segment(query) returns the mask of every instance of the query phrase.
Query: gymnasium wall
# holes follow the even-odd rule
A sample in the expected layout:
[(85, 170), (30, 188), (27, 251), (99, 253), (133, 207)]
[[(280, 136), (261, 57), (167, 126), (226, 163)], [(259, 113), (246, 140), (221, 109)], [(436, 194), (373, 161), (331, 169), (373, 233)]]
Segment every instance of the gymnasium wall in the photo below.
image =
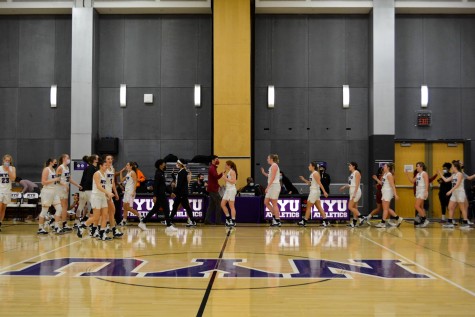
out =
[[(209, 155), (211, 151), (212, 109), (212, 17), (207, 15), (198, 16), (150, 15), (99, 15), (98, 93), (99, 97), (99, 137), (118, 137), (120, 141), (120, 152), (116, 166), (121, 168), (128, 160), (137, 161), (147, 177), (153, 177), (155, 160), (170, 153), (189, 159), (198, 154)], [(194, 107), (193, 95), (195, 83), (202, 85), (202, 105), (199, 109)], [(123, 108), (119, 107), (119, 84), (127, 84), (127, 107)], [(152, 105), (144, 104), (144, 94), (154, 94), (154, 101)]]
[[(308, 176), (308, 163), (312, 160), (328, 161), (328, 171), (332, 178), (333, 183), (346, 182), (348, 174), (347, 162), (356, 161), (360, 166), (364, 183), (368, 185), (368, 133), (369, 103), (368, 98), (369, 76), (369, 17), (362, 15), (257, 15), (255, 19), (255, 33), (254, 46), (255, 58), (254, 81), (254, 148), (255, 158), (254, 171), (257, 181), (262, 184), (266, 182), (259, 170), (261, 166), (268, 168), (266, 158), (269, 153), (278, 153), (281, 159), (281, 168), (293, 182), (299, 182), (298, 175)], [(274, 85), (276, 93), (275, 109), (267, 109), (267, 85)], [(342, 109), (342, 87), (345, 83), (350, 86), (350, 109)]]
[[(58, 15), (54, 16), (44, 15), (42, 16), (0, 16), (0, 102), (2, 114), (0, 140), (0, 147), (2, 155), (6, 153), (12, 154), (15, 165), (19, 167), (17, 175), (25, 179), (40, 180), (43, 163), (50, 156), (69, 152), (70, 145), (71, 101), (70, 95), (71, 85), (71, 15)], [(50, 108), (50, 87), (54, 84), (58, 84), (58, 108)]]

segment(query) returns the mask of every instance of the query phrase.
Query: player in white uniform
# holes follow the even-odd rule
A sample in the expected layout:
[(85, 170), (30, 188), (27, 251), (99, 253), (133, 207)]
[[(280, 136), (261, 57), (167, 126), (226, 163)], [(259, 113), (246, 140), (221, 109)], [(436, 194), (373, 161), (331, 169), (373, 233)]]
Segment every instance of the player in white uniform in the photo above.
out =
[(69, 191), (70, 190), (69, 185), (70, 183), (78, 187), (81, 191), (82, 187), (70, 177), (70, 169), (69, 171), (70, 158), (68, 154), (63, 154), (59, 159), (59, 165), (56, 171), (57, 177), (60, 177), (60, 182), (58, 187), (57, 185), (58, 195), (61, 202), (62, 212), (62, 229), (65, 231), (72, 231), (72, 228), (67, 225), (68, 213), (67, 214), (68, 209)]
[(416, 189), (415, 198), (416, 196), (415, 208), (417, 212), (420, 219), (420, 223), (415, 221), (416, 228), (420, 228), (425, 227), (429, 224), (429, 220), (427, 220), (426, 216), (426, 212), (424, 208), (424, 202), (428, 197), (429, 182), (429, 178), (427, 173), (425, 164), (422, 162), (416, 162), (416, 169), (417, 173), (415, 177), (411, 177), (411, 172), (406, 172), (407, 177), (411, 183), (416, 184)]
[(0, 167), (0, 232), (1, 230), (1, 225), (4, 218), (7, 206), (11, 201), (11, 193), (12, 183), (16, 178), (16, 169), (13, 165), (12, 155), (7, 154), (3, 156), (3, 161)]
[(392, 198), (399, 199), (394, 182), (394, 178), (392, 174), (394, 170), (394, 163), (386, 163), (383, 167), (382, 188), (381, 190), (382, 194), (382, 202), (383, 212), (382, 221), (375, 226), (378, 228), (386, 228), (386, 220), (389, 214), (396, 218), (396, 224), (390, 223), (388, 224), (399, 227), (403, 220), (403, 218), (398, 216), (390, 207), (390, 202)]
[(453, 216), (457, 204), (462, 212), (463, 222), (460, 228), (463, 229), (471, 229), (471, 228), (468, 222), (467, 212), (466, 197), (465, 191), (463, 183), (464, 179), (463, 175), (461, 171), (461, 165), (459, 161), (453, 161), (452, 168), (452, 176), (445, 178), (439, 170), (440, 177), (446, 182), (452, 181), (452, 188), (448, 193), (447, 191), (447, 196), (451, 195), (448, 207), (449, 211), (449, 217), (446, 223), (442, 226), (445, 228), (454, 228)]
[(42, 176), (41, 181), (43, 186), (41, 190), (40, 196), (41, 198), (42, 210), (39, 216), (39, 227), (38, 234), (47, 234), (44, 225), (45, 218), (47, 215), (49, 208), (53, 205), (56, 211), (54, 217), (54, 232), (58, 234), (64, 233), (60, 227), (62, 211), (61, 203), (58, 194), (57, 187), (60, 181), (60, 177), (56, 175), (55, 167), (57, 166), (57, 160), (53, 158), (49, 158), (46, 162), (45, 166), (42, 172)]
[(107, 199), (113, 198), (114, 194), (112, 192), (108, 192), (106, 189), (107, 177), (106, 179), (107, 162), (100, 160), (98, 164), (99, 170), (94, 173), (92, 190), (90, 202), (93, 210), (93, 217), (90, 217), (85, 223), (80, 225), (77, 232), (78, 237), (81, 238), (83, 234), (87, 227), (92, 224), (99, 219), (101, 220), (101, 226), (99, 232), (99, 239), (104, 241), (112, 239), (106, 235), (105, 231), (108, 218), (108, 206)]
[[(114, 193), (114, 199), (118, 200), (119, 198), (115, 184), (115, 170), (113, 166), (113, 155), (106, 155), (102, 158), (107, 162), (106, 177), (107, 181), (106, 182), (106, 191)], [(116, 209), (113, 201), (111, 197), (111, 199), (107, 199), (108, 205), (108, 216), (109, 220), (107, 224), (111, 226), (112, 230), (113, 237), (116, 238), (122, 237), (123, 233), (119, 231), (116, 227), (115, 214)], [(108, 228), (105, 232), (107, 233)]]
[[(143, 223), (143, 218), (138, 211), (133, 209), (133, 203), (135, 198), (136, 192), (137, 177), (136, 170), (137, 168), (133, 162), (128, 162), (124, 168), (120, 172), (120, 179), (121, 183), (125, 183), (124, 195), (123, 200), (123, 219), (119, 225), (126, 226), (127, 224), (127, 217), (129, 211), (138, 217), (140, 219), (139, 229), (140, 227), (142, 229), (147, 226), (140, 225)], [(125, 176), (123, 174), (124, 170), (127, 172)]]
[(322, 190), (324, 195), (324, 196), (328, 198), (328, 194), (325, 189), (321, 182), (321, 177), (318, 171), (319, 167), (316, 162), (311, 162), (308, 167), (308, 168), (311, 173), (308, 181), (304, 176), (300, 176), (300, 179), (308, 185), (310, 185), (310, 191), (309, 195), (307, 199), (307, 205), (305, 214), (302, 218), (297, 224), (301, 226), (305, 227), (310, 217), (311, 211), (313, 206), (316, 206), (322, 218), (322, 225), (325, 227), (330, 226), (330, 223), (326, 220), (327, 216), (321, 205), (320, 198)]
[[(236, 211), (234, 201), (235, 203), (235, 197), (237, 193), (236, 185), (238, 173), (235, 163), (233, 161), (227, 160), (225, 167), (225, 172), (222, 177), (224, 177), (226, 183), (225, 188), (225, 192), (222, 198), (221, 203), (221, 207), (226, 217), (226, 221), (225, 223), (226, 227), (236, 227)], [(231, 216), (227, 207), (227, 204), (229, 204), (229, 208), (231, 211)]]
[(280, 170), (278, 165), (279, 161), (279, 158), (277, 154), (270, 154), (267, 158), (267, 162), (270, 166), (267, 174), (262, 167), (261, 170), (262, 174), (268, 178), (268, 184), (265, 190), (265, 205), (271, 212), (273, 216), (271, 226), (274, 227), (281, 227), (280, 214), (278, 204), (278, 200), (281, 188), (280, 181)]
[(349, 187), (349, 195), (350, 197), (348, 205), (348, 209), (352, 212), (353, 216), (352, 220), (348, 226), (353, 227), (353, 228), (364, 223), (365, 219), (358, 210), (358, 201), (360, 200), (362, 193), (360, 186), (361, 178), (361, 174), (358, 169), (358, 164), (355, 162), (351, 162), (348, 164), (348, 168), (351, 174), (348, 178), (348, 185), (343, 185), (345, 186), (340, 187), (340, 192)]

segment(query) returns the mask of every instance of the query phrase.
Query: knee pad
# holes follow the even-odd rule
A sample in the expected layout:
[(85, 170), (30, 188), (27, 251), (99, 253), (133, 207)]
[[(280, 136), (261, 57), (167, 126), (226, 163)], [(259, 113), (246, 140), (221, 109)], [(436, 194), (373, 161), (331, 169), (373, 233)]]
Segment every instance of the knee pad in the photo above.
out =
[(45, 218), (47, 215), (49, 208), (47, 207), (42, 207), (41, 212), (39, 216), (40, 217)]

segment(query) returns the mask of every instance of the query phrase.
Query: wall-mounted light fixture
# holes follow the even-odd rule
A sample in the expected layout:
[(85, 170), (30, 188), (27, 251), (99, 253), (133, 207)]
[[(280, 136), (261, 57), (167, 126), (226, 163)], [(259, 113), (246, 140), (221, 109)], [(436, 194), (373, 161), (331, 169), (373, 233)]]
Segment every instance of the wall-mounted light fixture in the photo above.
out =
[(197, 84), (195, 84), (194, 89), (194, 106), (197, 107), (201, 107), (201, 85)]
[(57, 85), (52, 85), (50, 91), (50, 105), (52, 108), (56, 108), (57, 106)]
[(126, 84), (121, 84), (120, 87), (120, 107), (126, 107), (127, 103), (126, 105)]
[(350, 94), (349, 85), (343, 85), (343, 104), (342, 102), (343, 108), (349, 108), (350, 104)]
[(267, 100), (267, 104), (268, 108), (274, 108), (275, 104), (275, 89), (273, 85), (269, 85), (268, 88)]
[(428, 105), (429, 97), (428, 86), (424, 85), (422, 86), (421, 87), (421, 106), (422, 108), (426, 108)]

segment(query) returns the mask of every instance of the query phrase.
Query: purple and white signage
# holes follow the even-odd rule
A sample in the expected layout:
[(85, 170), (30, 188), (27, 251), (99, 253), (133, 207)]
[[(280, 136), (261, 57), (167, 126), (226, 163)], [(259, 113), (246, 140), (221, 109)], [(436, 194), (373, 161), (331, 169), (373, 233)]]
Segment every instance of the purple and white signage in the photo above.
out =
[[(296, 198), (291, 197), (287, 198), (278, 198), (278, 204), (280, 212), (280, 219), (285, 220), (297, 220), (301, 218), (301, 198)], [(264, 218), (268, 220), (272, 219), (272, 214), (266, 206), (264, 210), (265, 213)]]
[[(146, 214), (152, 209), (154, 204), (152, 196), (137, 196), (134, 200), (134, 204), (133, 208), (138, 211), (144, 218)], [(205, 207), (205, 197), (189, 197), (189, 202), (195, 219), (202, 219), (204, 215)], [(179, 208), (177, 212), (176, 219), (186, 219), (187, 217), (186, 211), (182, 208)], [(168, 198), (170, 210), (171, 211), (173, 207), (173, 199)], [(128, 217), (131, 218), (137, 218), (133, 214), (129, 212)]]
[[(331, 197), (327, 198), (322, 198), (321, 203), (322, 207), (326, 214), (328, 220), (348, 220), (350, 217), (348, 208), (348, 204), (349, 198), (345, 197)], [(323, 218), (317, 208), (313, 205), (311, 215), (311, 219), (316, 219), (320, 220)]]

